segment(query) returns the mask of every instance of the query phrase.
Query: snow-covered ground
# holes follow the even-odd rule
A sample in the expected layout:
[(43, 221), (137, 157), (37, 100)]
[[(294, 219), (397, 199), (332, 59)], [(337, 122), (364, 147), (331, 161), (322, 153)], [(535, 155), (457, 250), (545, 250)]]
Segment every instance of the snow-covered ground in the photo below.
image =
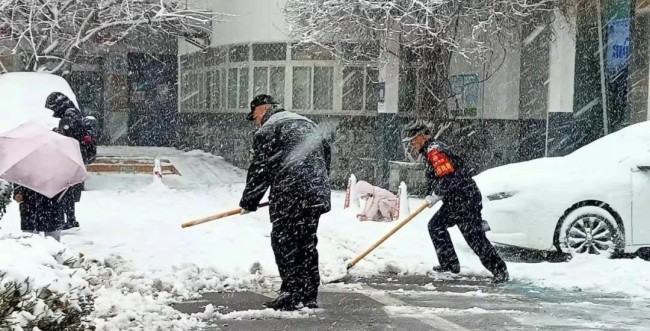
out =
[[(222, 211), (236, 208), (243, 188), (243, 172), (227, 164), (220, 158), (197, 152), (183, 153), (171, 150), (128, 150), (119, 149), (102, 149), (102, 154), (133, 153), (169, 156), (185, 178), (166, 178), (163, 184), (153, 184), (153, 175), (95, 176), (88, 181), (88, 188), (77, 207), (77, 216), (81, 226), (80, 231), (63, 236), (62, 243), (72, 252), (82, 252), (86, 257), (100, 260), (105, 268), (89, 270), (90, 275), (104, 279), (106, 284), (97, 290), (95, 319), (99, 330), (123, 330), (140, 325), (158, 325), (165, 329), (181, 329), (200, 324), (203, 317), (211, 316), (210, 312), (193, 316), (183, 315), (164, 305), (174, 300), (194, 297), (202, 290), (271, 289), (271, 278), (278, 275), (269, 241), (270, 225), (266, 208), (252, 215), (236, 216), (183, 229), (180, 224), (189, 220)], [(621, 293), (650, 299), (650, 263), (639, 259), (610, 260), (589, 256), (566, 263), (508, 263), (511, 279), (547, 287)], [(321, 274), (325, 280), (345, 275), (347, 262), (373, 243), (396, 224), (392, 223), (358, 222), (350, 211), (342, 209), (344, 194), (336, 191), (333, 195), (334, 209), (320, 220), (319, 245)], [(437, 263), (435, 253), (426, 230), (426, 223), (435, 210), (426, 210), (349, 271), (353, 275), (373, 275), (387, 270), (408, 273), (426, 274)], [(489, 276), (455, 227), (451, 228), (452, 236), (465, 275)], [(12, 204), (0, 225), (0, 233), (19, 232), (19, 217), (16, 204)], [(33, 258), (35, 263), (40, 263), (34, 253), (28, 256), (16, 256), (7, 263), (10, 269)], [(411, 211), (418, 207), (421, 201), (410, 200)], [(3, 257), (0, 261), (0, 270), (8, 266)], [(34, 244), (45, 242), (52, 240), (37, 240)]]

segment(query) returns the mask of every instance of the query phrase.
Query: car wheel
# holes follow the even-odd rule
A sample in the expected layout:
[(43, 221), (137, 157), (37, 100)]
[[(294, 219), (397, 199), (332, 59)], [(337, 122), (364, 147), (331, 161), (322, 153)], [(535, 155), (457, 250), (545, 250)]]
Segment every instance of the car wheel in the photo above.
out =
[(575, 209), (562, 219), (559, 234), (558, 246), (562, 252), (573, 256), (585, 254), (592, 254), (599, 255), (611, 258), (619, 255), (622, 251), (624, 241), (622, 237), (622, 232), (613, 216), (608, 212), (600, 207), (590, 206), (586, 206)]

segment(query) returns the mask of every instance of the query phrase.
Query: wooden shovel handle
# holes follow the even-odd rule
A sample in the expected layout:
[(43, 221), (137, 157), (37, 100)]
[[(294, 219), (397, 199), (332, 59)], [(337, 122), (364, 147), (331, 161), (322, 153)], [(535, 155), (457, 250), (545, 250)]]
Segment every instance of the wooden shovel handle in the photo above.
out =
[[(185, 228), (193, 226), (211, 221), (239, 214), (242, 210), (242, 208), (235, 209), (220, 213), (189, 221), (182, 224), (180, 227)], [(258, 208), (265, 207), (269, 205), (268, 201), (259, 204)]]
[(369, 248), (358, 256), (348, 264), (347, 268), (348, 270), (358, 263), (361, 260), (375, 249), (396, 232), (414, 218), (425, 209), (429, 207), (429, 204), (425, 201), (418, 209), (412, 213), (398, 224), (390, 231), (376, 242)]

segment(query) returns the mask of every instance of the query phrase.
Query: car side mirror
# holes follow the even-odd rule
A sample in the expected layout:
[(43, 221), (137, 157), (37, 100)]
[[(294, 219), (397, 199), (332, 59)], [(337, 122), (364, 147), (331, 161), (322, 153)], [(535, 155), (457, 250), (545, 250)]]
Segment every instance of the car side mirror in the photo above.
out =
[(644, 165), (637, 165), (637, 168), (641, 171), (650, 171), (650, 166)]

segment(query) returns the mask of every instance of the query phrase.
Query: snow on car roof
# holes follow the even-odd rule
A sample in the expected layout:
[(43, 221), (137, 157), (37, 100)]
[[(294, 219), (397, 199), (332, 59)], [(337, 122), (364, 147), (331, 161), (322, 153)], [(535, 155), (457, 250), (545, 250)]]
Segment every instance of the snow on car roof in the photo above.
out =
[(650, 121), (643, 122), (631, 125), (601, 138), (580, 148), (567, 156), (569, 158), (573, 160), (602, 158), (605, 162), (609, 160), (617, 163), (641, 153), (650, 151)]
[(78, 106), (76, 97), (66, 80), (59, 76), (46, 73), (24, 72), (19, 72), (15, 73), (8, 73), (0, 75), (0, 117), (0, 132), (4, 132), (12, 129), (26, 122), (32, 120), (52, 128), (58, 124), (58, 119), (52, 117), (52, 111), (44, 107), (47, 96), (51, 93), (57, 91), (65, 94)]

